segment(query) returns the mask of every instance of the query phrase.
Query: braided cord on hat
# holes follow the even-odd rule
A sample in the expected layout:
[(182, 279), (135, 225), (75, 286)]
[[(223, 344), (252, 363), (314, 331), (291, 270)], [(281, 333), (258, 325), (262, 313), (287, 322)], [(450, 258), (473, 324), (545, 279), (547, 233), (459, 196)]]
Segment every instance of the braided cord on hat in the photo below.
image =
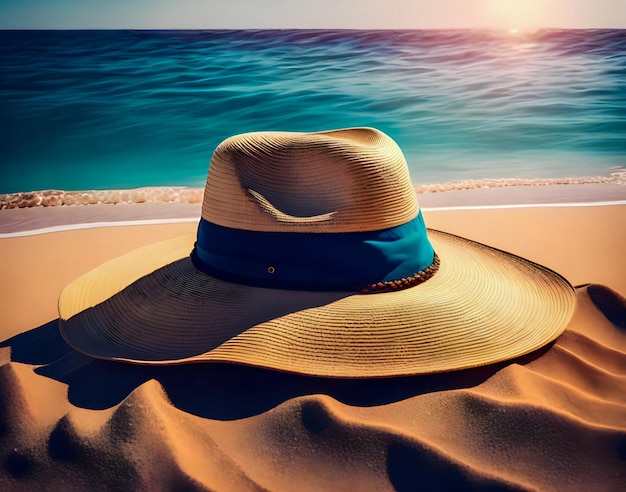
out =
[(440, 264), (440, 260), (435, 252), (432, 264), (426, 268), (412, 275), (399, 279), (369, 284), (361, 288), (359, 292), (366, 293), (379, 293), (400, 290), (416, 286), (423, 283), (429, 279), (438, 271)]

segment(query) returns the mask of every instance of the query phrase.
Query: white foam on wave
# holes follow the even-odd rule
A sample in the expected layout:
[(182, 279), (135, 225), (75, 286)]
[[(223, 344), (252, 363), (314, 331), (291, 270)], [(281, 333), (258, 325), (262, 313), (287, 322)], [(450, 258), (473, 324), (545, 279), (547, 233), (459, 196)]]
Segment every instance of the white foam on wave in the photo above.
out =
[(416, 185), (415, 188), (418, 193), (432, 193), (452, 191), (514, 187), (532, 187), (556, 185), (589, 184), (609, 184), (626, 185), (626, 171), (620, 170), (612, 173), (608, 176), (567, 177), (559, 178), (520, 178), (474, 179), (456, 181), (440, 184)]
[[(154, 203), (202, 203), (204, 188), (172, 187), (142, 187), (144, 188), (113, 190), (97, 190), (75, 191), (49, 190), (4, 194), (0, 194), (0, 209), (60, 206), (67, 205)], [(606, 176), (571, 177), (559, 178), (512, 178), (467, 180), (457, 181), (440, 184), (416, 185), (415, 188), (418, 193), (437, 193), (451, 191), (478, 189), (486, 189), (507, 187), (582, 184), (611, 184), (626, 185), (626, 171), (621, 169)]]
[(0, 195), (0, 209), (43, 207), (102, 204), (166, 203), (201, 203), (205, 189), (182, 187), (142, 187), (144, 188), (113, 190), (95, 190), (75, 191), (49, 190), (15, 193)]

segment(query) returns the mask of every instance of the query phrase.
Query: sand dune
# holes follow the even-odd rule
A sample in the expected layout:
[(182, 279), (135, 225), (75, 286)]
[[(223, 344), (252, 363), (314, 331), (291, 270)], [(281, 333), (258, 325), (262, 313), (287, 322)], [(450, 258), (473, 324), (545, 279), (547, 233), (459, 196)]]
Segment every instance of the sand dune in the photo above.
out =
[(402, 490), (456, 488), (503, 488), (513, 490), (621, 490), (625, 485), (626, 433), (626, 334), (607, 320), (582, 287), (578, 289), (579, 307), (572, 324), (553, 346), (510, 363), (451, 374), (368, 381), (323, 380), (229, 365), (182, 366), (170, 368), (146, 368), (89, 359), (65, 347), (52, 322), (10, 339), (4, 345), (12, 351), (12, 360), (0, 367), (2, 406), (0, 424), (3, 434), (1, 483), (12, 490), (30, 490), (45, 482), (70, 491), (88, 488), (97, 475), (103, 488), (166, 490), (181, 488), (219, 490)]
[[(156, 240), (193, 230), (194, 224), (138, 226), (83, 230), (0, 240), (0, 259), (5, 280), (0, 287), (0, 443), (0, 490), (299, 490), (593, 490), (618, 491), (626, 488), (626, 300), (616, 292), (624, 293), (623, 231), (605, 226), (624, 217), (624, 208), (595, 207), (553, 217), (550, 211), (460, 211), (427, 215), (428, 225), (471, 234), (493, 244), (561, 268), (560, 272), (582, 284), (586, 281), (606, 283), (578, 286), (576, 313), (565, 333), (549, 346), (514, 361), (455, 373), (374, 380), (330, 380), (225, 364), (192, 365), (173, 367), (144, 367), (91, 359), (70, 349), (58, 334), (55, 305), (60, 289), (74, 277), (112, 256)], [(531, 240), (528, 231), (540, 227), (545, 248)], [(575, 239), (568, 235), (582, 225), (593, 232)], [(591, 271), (582, 254), (596, 247)]]

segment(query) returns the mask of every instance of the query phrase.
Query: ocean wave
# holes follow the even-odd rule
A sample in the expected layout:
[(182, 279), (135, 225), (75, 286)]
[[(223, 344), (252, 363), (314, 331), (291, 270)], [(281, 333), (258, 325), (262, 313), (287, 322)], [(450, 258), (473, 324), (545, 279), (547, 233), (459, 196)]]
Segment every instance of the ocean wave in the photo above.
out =
[[(145, 187), (133, 189), (68, 191), (58, 190), (46, 190), (5, 194), (0, 194), (0, 209), (83, 205), (104, 204), (163, 203), (201, 203), (205, 192), (203, 188), (179, 187), (163, 187)], [(436, 193), (476, 189), (485, 189), (509, 187), (585, 184), (605, 184), (626, 185), (626, 171), (619, 171), (607, 176), (574, 177), (554, 178), (510, 178), (488, 179), (474, 179), (414, 186), (417, 193)]]
[(626, 30), (545, 30), (533, 32), (441, 31), (246, 30), (242, 31), (0, 31), (0, 40), (7, 49), (0, 50), (0, 145), (3, 165), (0, 171), (0, 193), (48, 189), (117, 189), (168, 185), (201, 187), (212, 152), (224, 138), (240, 133), (267, 130), (312, 131), (359, 126), (374, 126), (391, 136), (401, 147), (418, 182), (439, 183), (460, 179), (605, 175), (625, 161)]

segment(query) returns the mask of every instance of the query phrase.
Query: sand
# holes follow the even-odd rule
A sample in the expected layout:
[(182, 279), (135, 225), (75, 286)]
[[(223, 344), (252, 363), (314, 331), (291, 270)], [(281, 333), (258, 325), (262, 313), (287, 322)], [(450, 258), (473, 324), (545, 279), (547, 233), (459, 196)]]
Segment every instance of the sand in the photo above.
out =
[[(145, 244), (195, 230), (195, 222), (101, 227), (0, 238), (0, 490), (351, 490), (626, 490), (626, 299), (626, 204), (588, 206), (445, 210), (426, 210), (427, 226), (466, 236), (523, 256), (557, 270), (577, 286), (577, 310), (565, 333), (554, 343), (523, 358), (492, 366), (440, 375), (353, 381), (296, 376), (267, 370), (223, 364), (151, 368), (90, 359), (70, 349), (58, 335), (56, 303), (60, 291), (70, 280), (104, 261)], [(95, 205), (80, 207), (84, 221), (128, 220), (119, 207), (110, 213)], [(55, 225), (54, 221), (33, 223), (22, 217), (16, 230)]]

